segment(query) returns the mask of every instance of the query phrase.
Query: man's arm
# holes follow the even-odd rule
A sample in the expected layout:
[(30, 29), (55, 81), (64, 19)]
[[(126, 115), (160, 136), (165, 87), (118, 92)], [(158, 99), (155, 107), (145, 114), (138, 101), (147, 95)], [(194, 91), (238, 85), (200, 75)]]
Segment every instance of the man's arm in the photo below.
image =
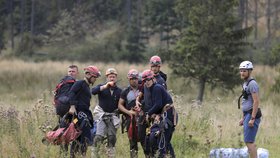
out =
[(136, 96), (136, 100), (135, 103), (136, 101), (135, 109), (136, 111), (140, 111), (141, 110), (141, 106), (142, 106), (141, 102), (140, 102), (143, 96), (143, 92), (139, 92), (137, 98)]
[(127, 110), (125, 107), (125, 100), (121, 98), (120, 97), (118, 104), (118, 109), (123, 112), (130, 116), (137, 114), (132, 110)]
[(250, 119), (254, 119), (256, 116), (258, 110), (260, 99), (259, 101), (259, 97), (258, 93), (252, 93), (253, 102), (253, 106), (252, 117), (251, 115), (252, 118)]

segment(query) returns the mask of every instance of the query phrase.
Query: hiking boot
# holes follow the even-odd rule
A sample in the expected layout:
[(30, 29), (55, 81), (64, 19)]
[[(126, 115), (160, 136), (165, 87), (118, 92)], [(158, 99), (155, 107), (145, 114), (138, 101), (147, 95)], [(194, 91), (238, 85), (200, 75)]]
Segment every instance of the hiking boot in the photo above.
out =
[(101, 158), (99, 156), (97, 147), (92, 147), (91, 150), (91, 158)]
[(152, 158), (152, 157), (146, 154), (145, 153), (145, 158)]
[(130, 158), (138, 158), (138, 151), (134, 150), (130, 150)]
[(109, 147), (108, 146), (107, 151), (108, 158), (115, 158), (115, 148), (113, 147)]

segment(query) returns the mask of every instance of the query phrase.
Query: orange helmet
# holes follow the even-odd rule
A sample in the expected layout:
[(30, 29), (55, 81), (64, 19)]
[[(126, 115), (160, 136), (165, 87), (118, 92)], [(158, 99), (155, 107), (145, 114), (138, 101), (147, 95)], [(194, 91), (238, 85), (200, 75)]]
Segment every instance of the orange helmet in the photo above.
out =
[(160, 66), (162, 63), (161, 58), (159, 56), (155, 55), (156, 56), (152, 56), (150, 59), (150, 65), (153, 66)]
[(154, 78), (154, 72), (151, 70), (144, 70), (142, 74), (142, 81), (150, 80), (150, 79)]
[(111, 74), (113, 74), (117, 75), (118, 74), (116, 70), (117, 69), (112, 68), (108, 68), (110, 69), (107, 69), (105, 75), (107, 76)]
[(139, 78), (139, 74), (137, 70), (136, 69), (133, 69), (129, 70), (129, 71), (127, 75), (127, 78), (130, 79), (136, 78), (137, 80)]
[(101, 74), (97, 67), (95, 66), (91, 66), (93, 65), (89, 66), (85, 68), (84, 69), (85, 74), (89, 73), (91, 76), (97, 78), (101, 76)]

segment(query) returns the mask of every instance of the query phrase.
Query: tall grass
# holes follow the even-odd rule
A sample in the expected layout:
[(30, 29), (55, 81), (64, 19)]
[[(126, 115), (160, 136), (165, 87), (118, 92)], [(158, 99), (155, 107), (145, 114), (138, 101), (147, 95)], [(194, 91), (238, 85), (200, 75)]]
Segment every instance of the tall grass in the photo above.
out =
[[(51, 129), (56, 125), (57, 119), (55, 115), (51, 104), (52, 96), (52, 91), (60, 78), (65, 75), (68, 65), (73, 64), (77, 64), (80, 69), (80, 78), (82, 78), (82, 68), (92, 64), (98, 66), (103, 74), (106, 69), (110, 67), (115, 67), (119, 73), (120, 87), (127, 87), (126, 74), (130, 68), (136, 68), (141, 71), (148, 68), (148, 65), (132, 65), (125, 63), (89, 63), (67, 62), (53, 62), (49, 61), (40, 63), (25, 62), (15, 59), (13, 60), (0, 60), (0, 122), (1, 126), (0, 131), (0, 158), (16, 157), (20, 158), (31, 157), (59, 157), (59, 148), (56, 146), (46, 146), (40, 142), (43, 137), (45, 132)], [(241, 116), (241, 111), (237, 109), (237, 100), (239, 93), (240, 87), (237, 87), (235, 92), (220, 93), (220, 90), (214, 90), (206, 89), (205, 98), (202, 106), (197, 106), (192, 100), (195, 96), (195, 85), (186, 85), (183, 78), (176, 79), (170, 78), (170, 68), (162, 67), (169, 76), (168, 81), (169, 89), (173, 89), (172, 93), (179, 115), (179, 123), (176, 128), (172, 141), (176, 154), (178, 158), (193, 158), (207, 157), (210, 149), (218, 147), (233, 147), (238, 148), (244, 146), (242, 132), (242, 127), (238, 127), (238, 122)], [(270, 92), (271, 87), (273, 86), (274, 80), (278, 75), (274, 68), (262, 66), (257, 66), (254, 75), (257, 79), (260, 86), (261, 94), (261, 105), (264, 117), (263, 116), (256, 142), (258, 146), (268, 149), (272, 158), (279, 156), (280, 135), (279, 131), (280, 125), (280, 119), (279, 94)], [(126, 134), (121, 134), (119, 129), (117, 144), (117, 157), (129, 157), (129, 146), (128, 139)], [(94, 96), (91, 102), (94, 107), (97, 99)], [(103, 76), (97, 83), (104, 82), (105, 78)], [(138, 157), (143, 157), (143, 153), (141, 149)]]

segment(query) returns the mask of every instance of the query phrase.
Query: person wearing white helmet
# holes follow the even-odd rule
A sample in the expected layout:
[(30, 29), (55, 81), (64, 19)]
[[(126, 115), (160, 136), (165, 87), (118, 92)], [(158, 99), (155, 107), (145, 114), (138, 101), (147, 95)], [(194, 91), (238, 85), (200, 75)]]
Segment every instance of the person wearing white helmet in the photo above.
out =
[(259, 126), (261, 119), (261, 112), (259, 106), (260, 102), (259, 91), (259, 87), (256, 81), (251, 76), (251, 74), (253, 70), (253, 66), (252, 62), (248, 61), (244, 61), (239, 65), (240, 75), (241, 79), (245, 81), (244, 82), (242, 86), (243, 90), (241, 95), (240, 98), (242, 98), (242, 106), (243, 116), (239, 123), (240, 127), (241, 126), (243, 125), (244, 133), (244, 141), (247, 147), (251, 158), (257, 158), (257, 151), (255, 143), (255, 139)]

